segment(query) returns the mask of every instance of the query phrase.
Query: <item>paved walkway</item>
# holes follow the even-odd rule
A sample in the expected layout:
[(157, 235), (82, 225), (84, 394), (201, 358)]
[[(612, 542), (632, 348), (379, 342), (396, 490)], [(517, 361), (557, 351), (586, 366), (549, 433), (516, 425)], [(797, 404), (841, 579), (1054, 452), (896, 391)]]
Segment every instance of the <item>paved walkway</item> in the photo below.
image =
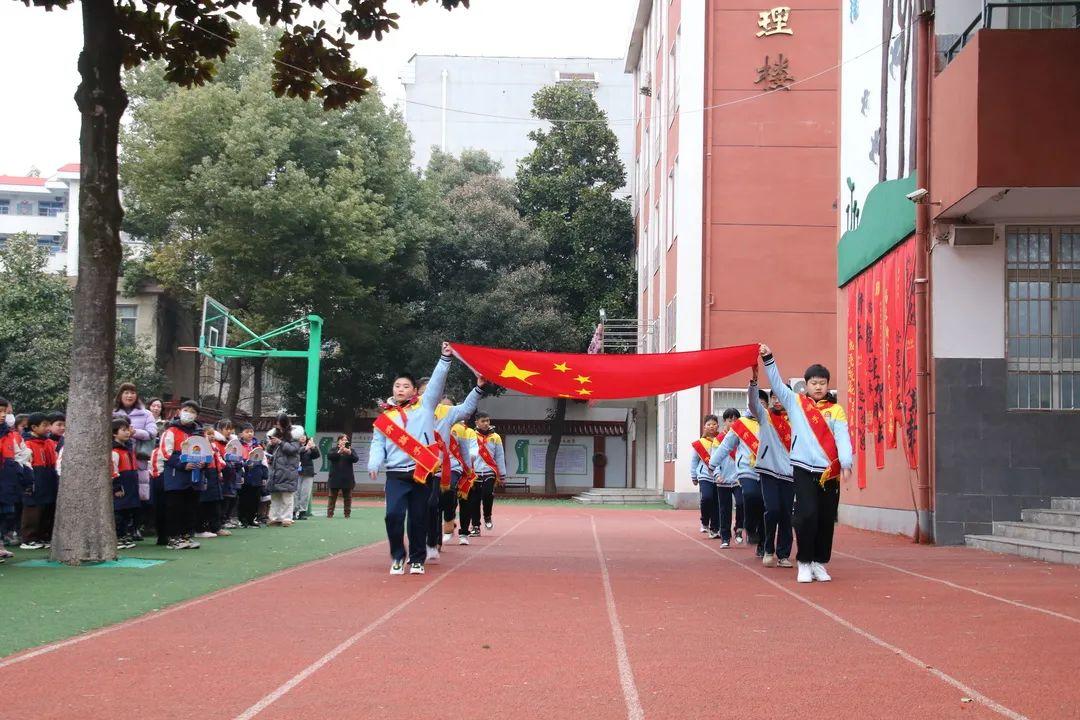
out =
[(763, 568), (747, 547), (724, 550), (697, 533), (697, 513), (526, 506), (496, 507), (497, 528), (468, 547), (451, 546), (425, 576), (389, 577), (385, 542), (274, 575), (110, 628), (0, 660), (1, 718), (423, 718), (690, 718), (713, 717), (800, 718), (1080, 718), (1080, 570), (960, 548), (917, 547), (904, 540), (840, 528), (830, 584), (798, 585), (793, 570)]

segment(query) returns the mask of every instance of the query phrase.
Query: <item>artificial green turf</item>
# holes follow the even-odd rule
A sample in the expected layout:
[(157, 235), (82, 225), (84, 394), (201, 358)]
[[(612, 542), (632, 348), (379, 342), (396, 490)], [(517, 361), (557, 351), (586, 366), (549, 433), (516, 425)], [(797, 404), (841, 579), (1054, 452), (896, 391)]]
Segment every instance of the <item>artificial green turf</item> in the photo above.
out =
[(323, 507), (316, 507), (317, 516), (288, 528), (236, 529), (231, 537), (202, 540), (199, 550), (173, 551), (155, 545), (152, 537), (133, 550), (120, 551), (120, 556), (168, 561), (145, 569), (112, 568), (18, 567), (20, 561), (47, 558), (48, 552), (14, 550), (17, 557), (0, 566), (0, 657), (31, 647), (59, 640), (155, 610), (294, 565), (377, 541), (385, 536), (383, 508), (354, 506), (351, 519), (322, 517)]

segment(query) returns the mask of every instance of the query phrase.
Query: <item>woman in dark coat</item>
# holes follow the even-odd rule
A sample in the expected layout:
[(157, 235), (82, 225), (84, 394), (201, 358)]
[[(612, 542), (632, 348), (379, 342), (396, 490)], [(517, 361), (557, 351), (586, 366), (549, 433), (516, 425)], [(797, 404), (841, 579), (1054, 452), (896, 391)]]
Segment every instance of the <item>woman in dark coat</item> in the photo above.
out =
[(330, 465), (328, 486), (329, 490), (329, 501), (327, 511), (327, 518), (333, 518), (337, 498), (340, 492), (343, 499), (344, 517), (349, 518), (351, 514), (351, 503), (352, 491), (355, 486), (354, 467), (359, 459), (348, 435), (343, 434), (338, 437), (336, 447), (327, 455)]

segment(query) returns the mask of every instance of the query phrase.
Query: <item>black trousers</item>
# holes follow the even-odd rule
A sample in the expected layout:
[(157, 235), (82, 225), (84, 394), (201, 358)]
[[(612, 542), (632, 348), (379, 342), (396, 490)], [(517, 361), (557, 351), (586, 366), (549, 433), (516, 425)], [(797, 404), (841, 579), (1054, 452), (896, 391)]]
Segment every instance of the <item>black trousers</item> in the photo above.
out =
[[(721, 512), (717, 485), (713, 482), (699, 482), (700, 506), (703, 526), (708, 530), (718, 532), (722, 527), (720, 523)], [(730, 495), (727, 502), (730, 508)], [(728, 516), (730, 525), (730, 509)]]
[(153, 509), (154, 524), (156, 536), (156, 545), (167, 545), (169, 528), (168, 523), (167, 500), (163, 476), (151, 478), (151, 501)]
[(263, 491), (262, 487), (244, 484), (239, 488), (237, 501), (238, 505), (238, 516), (242, 525), (249, 526), (255, 525), (259, 507), (260, 498)]
[(467, 535), (474, 524), (476, 528), (480, 528), (481, 497), (481, 490), (479, 481), (474, 482), (466, 498), (459, 499), (459, 535), (463, 534)]
[(199, 492), (191, 488), (182, 490), (166, 491), (166, 519), (167, 537), (172, 538), (177, 538), (194, 534), (196, 526), (199, 506)]
[(798, 562), (811, 562), (828, 563), (831, 555), (835, 525), (837, 519), (840, 493), (838, 480), (831, 480), (822, 485), (819, 480), (821, 475), (795, 466), (794, 470), (795, 500), (794, 527), (797, 540), (797, 553), (796, 558)]
[(351, 513), (352, 489), (348, 488), (341, 489), (335, 488), (329, 488), (329, 497), (327, 511), (327, 517), (333, 517), (338, 496), (340, 492), (343, 502), (343, 513), (345, 518), (349, 518)]
[(221, 519), (223, 523), (233, 518), (238, 517), (238, 495), (224, 497), (221, 506)]
[(492, 513), (494, 500), (495, 482), (495, 476), (488, 476), (483, 478), (483, 482), (481, 488), (481, 495), (483, 515), (484, 521), (490, 523), (492, 518)]
[[(736, 486), (725, 486), (717, 485), (716, 489), (718, 500), (719, 529), (721, 536), (722, 542), (730, 542), (731, 536), (733, 500), (735, 499), (736, 491), (741, 490)], [(737, 522), (736, 529), (740, 527)]]
[[(407, 553), (409, 563), (423, 564), (426, 560), (427, 525), (430, 509), (431, 488), (432, 482), (438, 489), (438, 478), (429, 476), (427, 484), (422, 485), (414, 481), (412, 472), (387, 471), (385, 488), (386, 508), (385, 522), (392, 558), (404, 561)], [(408, 537), (408, 549), (405, 545), (406, 533)]]
[(762, 552), (764, 547), (765, 509), (761, 488), (760, 479), (756, 476), (740, 478), (742, 491), (744, 514), (744, 526), (748, 536), (747, 540), (748, 544), (755, 544)]
[(441, 516), (441, 498), (442, 494), (439, 476), (434, 474), (429, 477), (427, 485), (429, 493), (427, 507), (428, 515), (427, 519), (426, 538), (427, 547), (441, 547), (442, 543)]
[(216, 501), (200, 501), (198, 508), (198, 523), (197, 527), (200, 532), (211, 532), (215, 533), (221, 529), (222, 505), (222, 501), (218, 500)]
[(21, 519), (21, 529), (20, 534), (23, 542), (35, 541), (45, 543), (49, 543), (51, 539), (55, 515), (55, 503), (36, 505), (23, 505)]
[(116, 534), (118, 539), (132, 536), (138, 528), (138, 518), (141, 508), (125, 508), (114, 512)]

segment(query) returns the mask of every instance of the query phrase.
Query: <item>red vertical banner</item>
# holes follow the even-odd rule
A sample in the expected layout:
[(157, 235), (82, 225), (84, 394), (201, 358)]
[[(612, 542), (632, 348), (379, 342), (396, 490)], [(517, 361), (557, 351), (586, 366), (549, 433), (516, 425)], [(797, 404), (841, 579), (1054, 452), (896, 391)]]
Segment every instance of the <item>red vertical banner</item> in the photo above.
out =
[(857, 473), (858, 487), (865, 489), (867, 482), (866, 437), (867, 428), (866, 413), (869, 388), (867, 369), (868, 354), (867, 349), (867, 276), (864, 272), (851, 283), (856, 297), (856, 329), (855, 333), (857, 353), (856, 362), (856, 402), (855, 421), (857, 436)]
[[(857, 302), (856, 283), (850, 283), (845, 290), (847, 305), (846, 333), (847, 371), (847, 411), (849, 418), (849, 431), (851, 438), (852, 447), (856, 449), (860, 425), (857, 410), (858, 389), (857, 384), (858, 333)], [(858, 476), (859, 488), (865, 487), (865, 474)]]
[(882, 305), (883, 327), (882, 340), (883, 358), (885, 365), (883, 398), (884, 402), (884, 428), (886, 449), (892, 449), (897, 447), (897, 436), (896, 429), (899, 413), (897, 373), (898, 367), (896, 349), (896, 329), (899, 325), (897, 319), (902, 313), (902, 300), (898, 297), (896, 276), (897, 260), (897, 253), (893, 252), (883, 259), (884, 284)]
[(917, 468), (917, 422), (916, 362), (915, 255), (915, 239), (909, 239), (902, 245), (900, 255), (903, 268), (903, 289), (905, 300), (905, 316), (903, 330), (903, 375), (901, 401), (905, 451), (909, 465), (913, 469)]
[(878, 469), (883, 469), (885, 460), (884, 425), (884, 387), (883, 374), (884, 357), (882, 351), (883, 323), (883, 263), (879, 262), (873, 266), (871, 273), (872, 295), (872, 329), (868, 344), (870, 348), (870, 360), (869, 364), (872, 412), (871, 427), (874, 440), (875, 463)]

